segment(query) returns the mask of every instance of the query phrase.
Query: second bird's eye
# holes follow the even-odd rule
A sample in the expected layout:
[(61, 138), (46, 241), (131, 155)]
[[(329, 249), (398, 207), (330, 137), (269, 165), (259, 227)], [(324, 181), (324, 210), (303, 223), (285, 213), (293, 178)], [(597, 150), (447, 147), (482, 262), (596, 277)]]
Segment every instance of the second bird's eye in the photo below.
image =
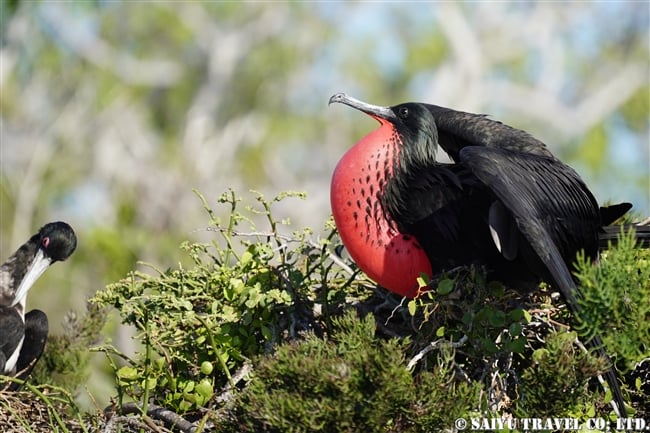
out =
[(402, 118), (404, 118), (408, 117), (409, 111), (407, 107), (400, 107), (398, 111), (398, 116)]

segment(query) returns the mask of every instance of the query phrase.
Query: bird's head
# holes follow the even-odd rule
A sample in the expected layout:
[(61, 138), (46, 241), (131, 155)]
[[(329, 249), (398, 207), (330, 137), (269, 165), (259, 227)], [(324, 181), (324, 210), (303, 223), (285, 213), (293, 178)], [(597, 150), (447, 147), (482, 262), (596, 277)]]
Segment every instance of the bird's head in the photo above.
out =
[(329, 104), (340, 103), (364, 112), (375, 119), (381, 124), (381, 128), (388, 128), (392, 130), (391, 138), (398, 140), (394, 143), (399, 147), (397, 153), (399, 157), (397, 162), (409, 166), (413, 164), (426, 166), (435, 162), (438, 145), (438, 133), (434, 116), (431, 110), (424, 104), (412, 102), (404, 103), (392, 106), (379, 106), (366, 103), (343, 93), (337, 93), (330, 98)]
[(64, 261), (76, 250), (77, 240), (74, 230), (65, 222), (54, 222), (44, 225), (34, 237), (37, 238), (39, 249), (43, 251), (43, 256), (50, 259), (51, 263), (58, 261)]
[(27, 293), (36, 281), (54, 262), (66, 260), (76, 249), (77, 239), (74, 231), (66, 222), (53, 222), (45, 225), (24, 244), (15, 254), (11, 261), (12, 271), (12, 284), (16, 287), (5, 289), (4, 297), (10, 296), (6, 293), (14, 291), (10, 306), (20, 304), (24, 306)]

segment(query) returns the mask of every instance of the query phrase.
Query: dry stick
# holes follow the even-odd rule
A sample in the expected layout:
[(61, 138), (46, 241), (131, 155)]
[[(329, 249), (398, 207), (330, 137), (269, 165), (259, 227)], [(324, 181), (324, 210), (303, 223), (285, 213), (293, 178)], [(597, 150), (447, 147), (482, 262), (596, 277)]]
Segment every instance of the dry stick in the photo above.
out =
[[(505, 378), (502, 378), (499, 373), (499, 365), (498, 367), (499, 358), (496, 356), (490, 365), (493, 371), (491, 375), (491, 378), (489, 390), (489, 406), (495, 410), (499, 410), (499, 402), (504, 399), (496, 395), (500, 388), (501, 393), (506, 396), (507, 381), (508, 375), (514, 373), (511, 368), (512, 362), (512, 352), (507, 354), (505, 369)], [(502, 340), (502, 336), (508, 331), (504, 330), (498, 334), (498, 336), (494, 343), (500, 343)]]
[[(128, 416), (112, 416), (108, 421), (102, 430), (102, 433), (114, 433), (122, 431), (122, 427), (125, 425), (132, 428), (137, 429), (141, 431), (149, 425), (141, 420)], [(160, 430), (156, 427), (155, 431), (160, 433)]]
[[(232, 378), (232, 383), (236, 384), (239, 382), (252, 371), (252, 367), (250, 363), (245, 363), (240, 369), (236, 371)], [(228, 401), (232, 398), (234, 386), (230, 386), (230, 382), (223, 390), (221, 394), (214, 399), (218, 403), (224, 403)]]
[(446, 340), (442, 339), (437, 340), (432, 342), (426, 346), (411, 359), (407, 365), (407, 370), (411, 371), (420, 359), (421, 359), (428, 353), (433, 350), (437, 347), (443, 344), (447, 344), (453, 348), (457, 348), (462, 347), (468, 340), (468, 336), (464, 334), (461, 339), (456, 342), (450, 342)]
[(142, 409), (142, 404), (138, 402), (129, 402), (124, 404), (121, 408), (123, 414), (138, 414), (145, 415), (142, 420), (152, 428), (160, 432), (159, 428), (152, 423), (146, 421), (150, 418), (160, 420), (171, 426), (178, 427), (183, 433), (192, 433), (196, 432), (197, 428), (194, 424), (179, 415), (171, 410), (163, 407), (152, 404), (148, 405), (146, 414), (143, 414)]
[[(384, 324), (385, 325), (387, 326), (389, 321), (392, 319), (400, 307), (403, 307), (404, 303), (407, 299), (406, 297), (402, 297), (399, 304), (393, 308), (390, 315), (386, 320)], [(383, 303), (379, 305), (382, 306), (388, 302), (390, 298), (384, 298), (384, 302)]]

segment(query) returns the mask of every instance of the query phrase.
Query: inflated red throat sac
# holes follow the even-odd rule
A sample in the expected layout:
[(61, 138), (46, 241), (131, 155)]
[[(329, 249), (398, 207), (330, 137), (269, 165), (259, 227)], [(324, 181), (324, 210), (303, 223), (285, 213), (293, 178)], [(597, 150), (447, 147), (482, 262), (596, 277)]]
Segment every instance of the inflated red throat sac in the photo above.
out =
[(399, 151), (398, 142), (399, 138), (391, 123), (376, 117), (382, 126), (367, 135), (346, 152), (337, 165), (333, 174), (330, 193), (332, 213), (342, 241), (354, 261), (367, 275), (381, 286), (400, 295), (412, 298), (419, 294), (417, 278), (422, 274), (432, 275), (432, 268), (425, 252), (414, 237), (399, 232), (384, 214), (379, 196), (383, 190), (387, 177), (391, 176), (393, 163)]

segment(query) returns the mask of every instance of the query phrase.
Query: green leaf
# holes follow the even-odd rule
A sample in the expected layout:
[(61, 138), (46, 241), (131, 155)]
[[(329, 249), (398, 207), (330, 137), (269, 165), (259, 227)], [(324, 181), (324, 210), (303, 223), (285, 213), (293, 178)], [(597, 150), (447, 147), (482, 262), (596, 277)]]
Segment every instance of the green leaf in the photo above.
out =
[(499, 351), (499, 349), (495, 342), (489, 339), (482, 339), (481, 342), (482, 346), (486, 352), (490, 353), (488, 354), (493, 354)]
[(252, 259), (253, 258), (253, 254), (248, 250), (247, 250), (243, 252), (240, 259), (240, 265), (242, 268), (246, 266)]
[(138, 379), (139, 373), (138, 375), (138, 370), (132, 367), (127, 366), (123, 366), (125, 367), (121, 367), (117, 372), (117, 375), (120, 380), (127, 381), (133, 381)]
[(506, 316), (504, 312), (499, 310), (493, 310), (490, 315), (489, 313), (488, 316), (488, 320), (491, 326), (496, 327), (503, 327), (505, 324)]
[(516, 353), (522, 353), (525, 351), (525, 347), (527, 340), (526, 338), (522, 336), (518, 336), (507, 344), (506, 346), (506, 350)]
[(438, 294), (442, 295), (446, 295), (450, 293), (454, 289), (455, 285), (455, 281), (451, 279), (445, 278), (440, 281), (438, 285), (436, 290)]
[(413, 299), (409, 301), (407, 305), (408, 311), (411, 316), (414, 316), (416, 312), (417, 306), (417, 301), (414, 299)]
[(212, 382), (208, 379), (207, 378), (202, 380), (196, 385), (196, 393), (197, 393), (206, 399), (206, 400), (212, 397), (213, 393), (213, 389)]
[(521, 333), (523, 328), (522, 327), (519, 323), (515, 322), (516, 323), (512, 323), (509, 327), (509, 333), (514, 337), (519, 336)]
[(588, 406), (586, 413), (587, 416), (591, 418), (595, 417), (596, 413), (596, 410), (594, 405), (592, 404)]
[(430, 281), (429, 275), (422, 273), (416, 280), (420, 289), (425, 288), (429, 285)]
[(269, 327), (264, 325), (260, 327), (262, 335), (266, 339), (264, 340), (270, 341), (272, 338), (272, 333)]
[(548, 349), (542, 348), (538, 349), (537, 349), (533, 352), (532, 357), (533, 361), (538, 363), (543, 361), (550, 353)]
[(157, 379), (154, 377), (150, 377), (144, 381), (143, 388), (150, 389), (148, 390), (155, 389), (158, 383)]
[(520, 308), (515, 308), (508, 313), (508, 317), (513, 321), (518, 321), (524, 318), (524, 310)]

